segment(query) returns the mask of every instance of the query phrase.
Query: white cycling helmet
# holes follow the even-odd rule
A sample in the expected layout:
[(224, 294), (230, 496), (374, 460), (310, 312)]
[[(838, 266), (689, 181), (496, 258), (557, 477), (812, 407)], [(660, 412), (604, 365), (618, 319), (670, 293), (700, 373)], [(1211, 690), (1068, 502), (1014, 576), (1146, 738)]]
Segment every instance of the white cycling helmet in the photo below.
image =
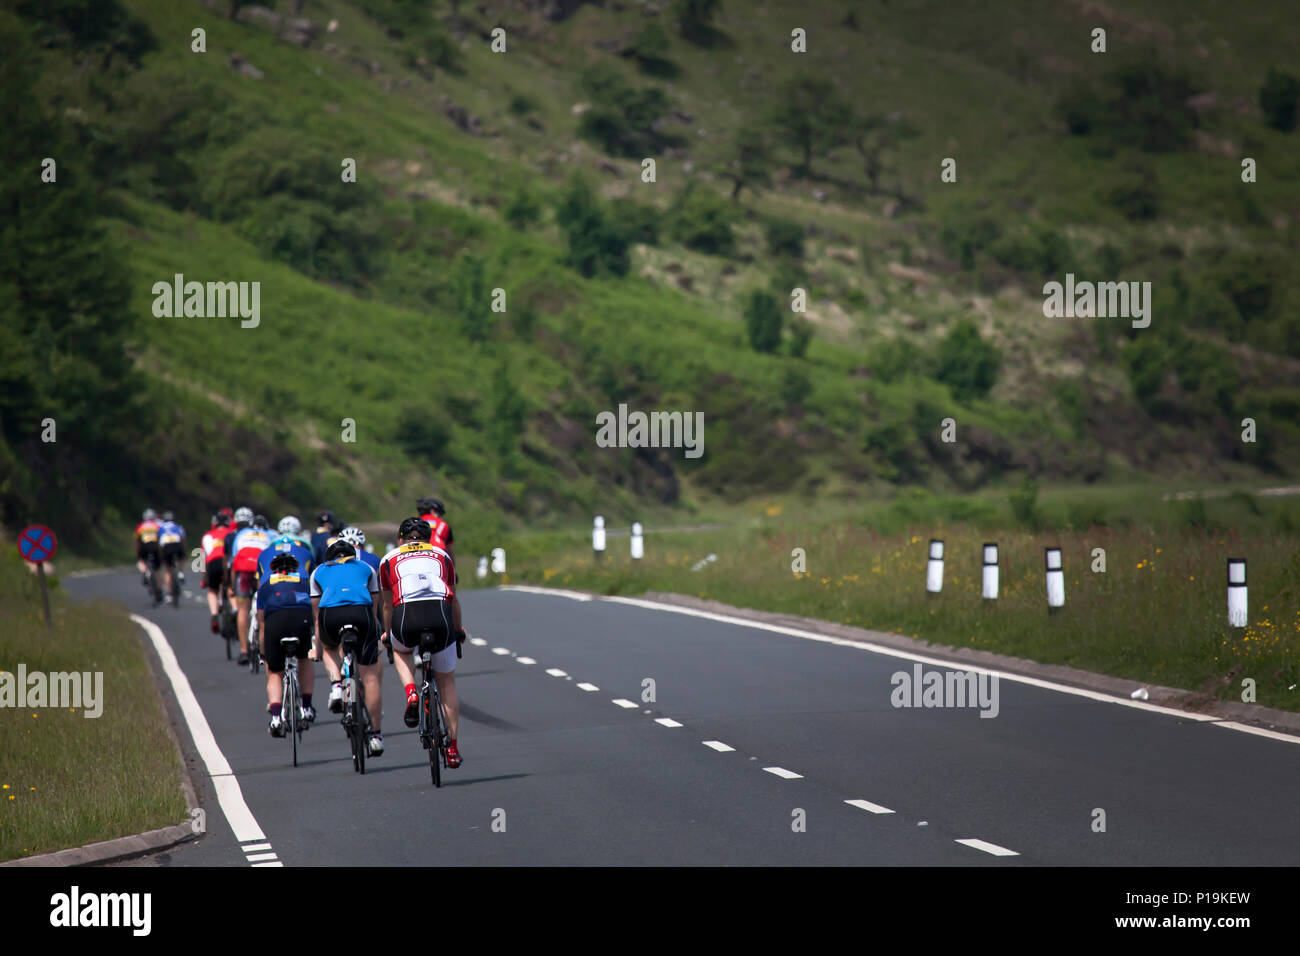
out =
[(366, 537), (364, 532), (359, 527), (353, 526), (347, 526), (340, 532), (339, 537), (351, 544), (356, 548), (360, 548), (364, 546), (366, 542)]
[(301, 531), (301, 524), (297, 516), (287, 515), (280, 519), (277, 526), (277, 531), (281, 535), (297, 536)]
[(251, 525), (254, 519), (254, 515), (251, 509), (247, 507), (240, 507), (235, 511), (234, 518), (235, 523), (240, 524)]

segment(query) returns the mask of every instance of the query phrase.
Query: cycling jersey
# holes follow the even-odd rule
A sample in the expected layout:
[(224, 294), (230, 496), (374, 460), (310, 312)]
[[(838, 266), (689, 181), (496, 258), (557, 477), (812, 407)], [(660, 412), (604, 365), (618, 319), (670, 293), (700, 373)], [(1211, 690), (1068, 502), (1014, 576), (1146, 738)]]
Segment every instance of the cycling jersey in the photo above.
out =
[(413, 542), (398, 547), (384, 556), (380, 563), (378, 576), (381, 589), (391, 592), (394, 608), (404, 603), (434, 600), (452, 600), (455, 575), (454, 564), (449, 554), (441, 548), (422, 542)]
[(312, 573), (310, 579), (310, 594), (312, 598), (318, 598), (320, 607), (325, 608), (346, 605), (371, 605), (372, 595), (379, 590), (378, 575), (368, 564), (353, 557), (342, 557), (319, 566)]
[(330, 542), (336, 536), (327, 528), (319, 527), (312, 534), (310, 540), (310, 547), (314, 562), (318, 565), (325, 563), (325, 552)]
[(454, 537), (448, 523), (442, 518), (432, 512), (420, 516), (421, 519), (429, 524), (432, 530), (430, 543), (436, 547), (444, 548), (448, 545), (454, 543)]
[(232, 537), (232, 542), (228, 547), (227, 553), (231, 560), (231, 569), (236, 572), (256, 572), (258, 568), (258, 559), (262, 552), (270, 545), (272, 537), (268, 530), (250, 527), (246, 527), (237, 531)]
[(293, 537), (288, 535), (281, 535), (273, 540), (260, 554), (257, 560), (259, 582), (264, 582), (271, 573), (270, 564), (272, 559), (278, 555), (284, 553), (292, 554), (298, 561), (299, 565), (298, 572), (307, 580), (313, 565), (311, 553)]
[(163, 548), (174, 547), (179, 548), (185, 537), (184, 529), (174, 521), (163, 521), (158, 526), (158, 541)]
[(363, 548), (357, 548), (357, 556), (372, 568), (377, 574), (380, 564), (380, 556), (367, 551)]
[(257, 606), (269, 618), (272, 614), (288, 610), (310, 611), (309, 580), (304, 572), (289, 572), (287, 573), (272, 573), (258, 589), (256, 594)]
[(225, 559), (225, 542), (228, 536), (235, 530), (228, 526), (218, 526), (210, 529), (203, 537), (201, 542), (206, 562), (211, 562)]
[(134, 536), (139, 550), (154, 549), (159, 546), (159, 526), (157, 522), (151, 520), (141, 521), (134, 531)]

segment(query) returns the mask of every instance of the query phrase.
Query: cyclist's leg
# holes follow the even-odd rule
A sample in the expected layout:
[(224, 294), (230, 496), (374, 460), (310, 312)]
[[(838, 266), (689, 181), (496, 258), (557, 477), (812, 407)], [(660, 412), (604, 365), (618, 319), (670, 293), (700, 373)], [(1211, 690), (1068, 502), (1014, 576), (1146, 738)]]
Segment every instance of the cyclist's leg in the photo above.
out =
[(449, 737), (453, 740), (457, 739), (459, 708), (459, 703), (454, 673), (457, 647), (455, 640), (451, 606), (445, 601), (439, 603), (444, 622), (444, 632), (450, 642), (447, 647), (433, 655), (433, 667), (435, 680), (443, 705)]
[(368, 607), (364, 611), (367, 624), (366, 630), (362, 632), (363, 639), (357, 654), (357, 658), (365, 693), (365, 702), (371, 718), (372, 730), (376, 733), (380, 733), (382, 722), (382, 668), (378, 636), (378, 627)]
[(220, 559), (206, 562), (204, 583), (207, 590), (207, 599), (210, 615), (215, 616), (219, 613), (219, 593), (222, 585), (221, 574), (221, 563)]
[(279, 712), (283, 694), (283, 677), (285, 666), (284, 650), (280, 644), (280, 638), (285, 631), (279, 616), (290, 612), (276, 612), (266, 615), (264, 627), (259, 635), (259, 644), (265, 664), (268, 711), (274, 714)]

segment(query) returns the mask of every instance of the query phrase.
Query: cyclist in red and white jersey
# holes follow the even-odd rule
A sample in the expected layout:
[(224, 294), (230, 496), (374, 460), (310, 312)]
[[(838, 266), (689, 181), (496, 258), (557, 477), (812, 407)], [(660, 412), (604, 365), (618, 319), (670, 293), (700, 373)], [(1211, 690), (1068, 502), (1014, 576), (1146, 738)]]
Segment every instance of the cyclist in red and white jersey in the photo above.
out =
[(270, 544), (273, 536), (266, 524), (265, 517), (258, 522), (250, 509), (242, 507), (236, 511), (235, 520), (239, 529), (227, 539), (226, 548), (230, 574), (229, 581), (230, 592), (237, 602), (237, 620), (240, 649), (238, 663), (242, 666), (248, 663), (248, 639), (251, 601), (259, 586), (258, 573), (258, 557)]
[(399, 527), (399, 545), (381, 560), (378, 573), (384, 627), (395, 651), (395, 668), (405, 688), (407, 699), (404, 721), (408, 727), (418, 726), (418, 695), (416, 691), (412, 652), (419, 649), (421, 633), (430, 632), (434, 637), (433, 669), (436, 684), (444, 706), (450, 739), (447, 752), (448, 768), (460, 767), (462, 760), (457, 743), (459, 705), (454, 674), (458, 641), (464, 637), (460, 604), (454, 593), (455, 572), (453, 559), (447, 550), (430, 543), (431, 529), (428, 523), (417, 517), (407, 517)]
[(454, 561), (454, 538), (449, 523), (444, 519), (445, 507), (442, 501), (436, 498), (420, 498), (416, 502), (420, 518), (430, 525), (431, 530), (430, 543), (447, 551)]
[(207, 590), (207, 601), (211, 616), (210, 625), (213, 633), (217, 633), (219, 604), (218, 595), (225, 578), (224, 572), (225, 542), (227, 538), (235, 529), (231, 527), (231, 518), (223, 512), (219, 512), (213, 516), (211, 528), (204, 535), (201, 542), (205, 563), (205, 572), (204, 583)]

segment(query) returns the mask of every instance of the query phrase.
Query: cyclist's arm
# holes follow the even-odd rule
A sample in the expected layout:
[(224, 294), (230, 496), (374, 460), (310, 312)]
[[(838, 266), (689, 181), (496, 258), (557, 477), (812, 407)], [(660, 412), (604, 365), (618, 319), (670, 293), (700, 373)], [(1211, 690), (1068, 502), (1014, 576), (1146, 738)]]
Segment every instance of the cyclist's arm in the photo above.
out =
[(320, 600), (320, 596), (313, 596), (311, 599), (311, 611), (315, 641), (315, 649), (319, 648), (321, 644), (321, 634), (319, 618)]
[(453, 594), (452, 599), (453, 619), (454, 627), (459, 631), (463, 630), (461, 606), (457, 595)]
[(392, 591), (385, 591), (380, 592), (383, 596), (379, 606), (382, 612), (382, 618), (385, 632), (391, 639), (392, 615), (393, 610), (392, 595)]

